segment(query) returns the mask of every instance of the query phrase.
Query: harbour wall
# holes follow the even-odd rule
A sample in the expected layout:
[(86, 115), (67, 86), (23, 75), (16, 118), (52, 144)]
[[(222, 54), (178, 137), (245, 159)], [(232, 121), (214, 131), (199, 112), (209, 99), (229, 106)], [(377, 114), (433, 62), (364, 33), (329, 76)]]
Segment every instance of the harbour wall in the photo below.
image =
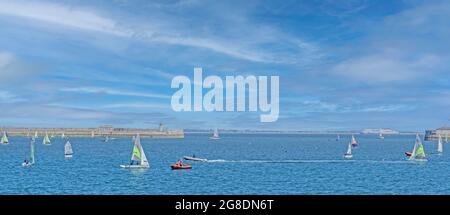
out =
[(100, 136), (119, 137), (130, 137), (134, 136), (139, 133), (140, 137), (159, 138), (184, 138), (184, 130), (180, 129), (155, 129), (133, 128), (111, 128), (113, 127), (104, 128), (98, 127), (100, 128), (19, 128), (16, 127), (12, 128), (1, 128), (2, 133), (4, 130), (10, 136), (33, 136), (37, 132), (38, 136), (42, 136), (46, 134), (46, 133), (50, 136), (62, 136), (62, 135), (70, 137), (96, 137)]

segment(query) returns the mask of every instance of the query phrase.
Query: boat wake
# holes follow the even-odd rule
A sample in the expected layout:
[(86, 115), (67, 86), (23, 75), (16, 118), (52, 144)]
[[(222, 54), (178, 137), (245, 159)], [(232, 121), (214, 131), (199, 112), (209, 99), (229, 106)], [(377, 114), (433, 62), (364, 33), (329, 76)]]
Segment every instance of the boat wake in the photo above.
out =
[(205, 162), (212, 163), (360, 163), (381, 164), (411, 164), (412, 162), (408, 160), (343, 160), (345, 159), (340, 160), (336, 159), (337, 160), (230, 160), (218, 159), (216, 160), (208, 160)]
[(209, 160), (205, 162), (218, 163), (243, 163), (339, 163), (350, 162), (354, 162), (354, 160), (227, 160), (220, 159), (216, 160)]

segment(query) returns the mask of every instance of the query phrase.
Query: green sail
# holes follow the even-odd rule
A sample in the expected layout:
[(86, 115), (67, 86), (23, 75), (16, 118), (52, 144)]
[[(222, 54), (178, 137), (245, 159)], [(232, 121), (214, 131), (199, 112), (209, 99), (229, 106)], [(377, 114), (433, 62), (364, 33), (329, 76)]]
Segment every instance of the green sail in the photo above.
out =
[(8, 143), (9, 141), (7, 137), (6, 133), (3, 133), (3, 135), (1, 139), (1, 143)]
[(423, 145), (420, 145), (418, 149), (416, 151), (416, 156), (421, 157), (425, 157), (425, 153)]
[(131, 160), (138, 161), (142, 160), (141, 159), (141, 153), (139, 149), (138, 145), (135, 144), (134, 146)]

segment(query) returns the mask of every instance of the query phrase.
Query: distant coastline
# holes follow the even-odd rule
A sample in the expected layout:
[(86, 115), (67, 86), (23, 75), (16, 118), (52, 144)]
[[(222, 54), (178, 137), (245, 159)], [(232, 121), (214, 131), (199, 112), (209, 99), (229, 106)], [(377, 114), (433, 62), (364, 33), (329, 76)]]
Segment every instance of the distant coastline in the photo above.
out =
[[(339, 131), (300, 131), (302, 130), (294, 131), (272, 130), (255, 130), (245, 129), (241, 130), (237, 129), (219, 129), (220, 133), (225, 133), (248, 134), (321, 134), (338, 135), (336, 134), (344, 135), (349, 134), (347, 135), (355, 134), (370, 135), (372, 134), (365, 133), (361, 130)], [(184, 129), (184, 133), (188, 134), (203, 133), (212, 133), (212, 129)], [(424, 132), (412, 131), (400, 131), (397, 133), (391, 135), (410, 135), (418, 133), (422, 133)], [(386, 134), (389, 135), (391, 134)]]

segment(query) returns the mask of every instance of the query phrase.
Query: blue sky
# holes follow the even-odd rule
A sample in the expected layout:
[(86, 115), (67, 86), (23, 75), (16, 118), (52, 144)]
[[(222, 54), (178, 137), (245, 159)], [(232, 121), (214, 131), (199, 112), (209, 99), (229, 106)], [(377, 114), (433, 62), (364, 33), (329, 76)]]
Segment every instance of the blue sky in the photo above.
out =
[[(450, 116), (450, 73), (448, 63), (450, 59), (450, 2), (446, 1), (281, 1), (138, 1), (117, 0), (113, 1), (0, 1), (0, 126), (78, 127), (111, 124), (118, 127), (156, 127), (160, 121), (170, 127), (185, 128), (221, 128), (299, 130), (350, 130), (371, 127), (388, 127), (400, 130), (420, 130), (448, 125)], [(176, 75), (193, 76), (193, 67), (202, 67), (204, 75), (278, 75), (280, 79), (280, 117), (276, 123), (259, 123), (259, 113), (185, 112), (177, 113), (170, 109), (170, 97), (176, 90), (170, 88), (171, 80)]]

